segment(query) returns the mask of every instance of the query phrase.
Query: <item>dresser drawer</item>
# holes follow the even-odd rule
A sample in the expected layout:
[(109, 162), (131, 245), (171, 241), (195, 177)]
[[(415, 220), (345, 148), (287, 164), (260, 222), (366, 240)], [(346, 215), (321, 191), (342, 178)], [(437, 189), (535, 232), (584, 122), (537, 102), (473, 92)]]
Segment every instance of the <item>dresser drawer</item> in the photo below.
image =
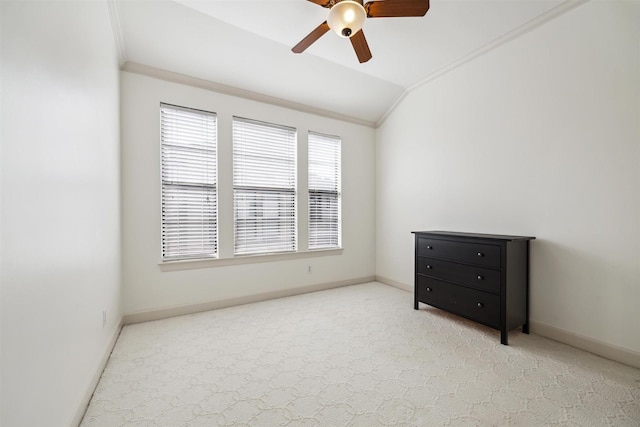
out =
[(418, 237), (417, 242), (417, 252), (418, 256), (451, 260), (478, 265), (496, 268), (500, 268), (501, 265), (500, 246), (477, 243), (448, 241), (422, 237)]
[(498, 329), (500, 325), (500, 297), (501, 296), (456, 285), (417, 274), (416, 281), (416, 289), (418, 300), (425, 303), (451, 312)]
[(437, 279), (456, 282), (462, 284), (482, 290), (486, 290), (496, 293), (500, 293), (500, 271), (485, 268), (477, 266), (463, 264), (418, 256), (417, 260), (416, 271), (420, 274), (427, 275)]

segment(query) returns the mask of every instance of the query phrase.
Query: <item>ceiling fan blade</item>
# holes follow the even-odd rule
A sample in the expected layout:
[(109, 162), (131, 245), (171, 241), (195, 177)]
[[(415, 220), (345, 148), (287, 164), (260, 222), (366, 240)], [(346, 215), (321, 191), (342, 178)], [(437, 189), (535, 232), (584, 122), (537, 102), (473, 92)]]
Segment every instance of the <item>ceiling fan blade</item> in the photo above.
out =
[(372, 54), (371, 53), (366, 39), (362, 30), (361, 30), (349, 38), (353, 47), (360, 63), (366, 62), (372, 58)]
[(382, 1), (373, 1), (367, 2), (364, 6), (367, 13), (367, 17), (373, 18), (388, 17), (417, 17), (425, 15), (429, 8), (429, 0), (386, 0)]
[(326, 8), (326, 7), (330, 7), (331, 1), (332, 0), (307, 0), (309, 1), (316, 4)]
[(301, 53), (305, 50), (312, 44), (316, 41), (330, 29), (326, 21), (324, 21), (296, 45), (291, 49), (295, 53)]

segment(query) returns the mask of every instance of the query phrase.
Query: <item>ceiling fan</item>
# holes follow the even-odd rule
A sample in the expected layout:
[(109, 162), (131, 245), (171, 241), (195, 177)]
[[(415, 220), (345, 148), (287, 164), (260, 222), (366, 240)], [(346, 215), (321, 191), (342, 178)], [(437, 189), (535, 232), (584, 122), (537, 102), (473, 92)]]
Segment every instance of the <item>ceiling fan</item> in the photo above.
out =
[(334, 30), (340, 37), (349, 38), (360, 63), (366, 62), (373, 57), (363, 32), (362, 27), (366, 18), (403, 17), (417, 17), (424, 16), (429, 8), (429, 0), (392, 0), (370, 1), (364, 4), (362, 0), (307, 0), (313, 3), (329, 9), (328, 18), (291, 49), (295, 53), (301, 53), (316, 41), (330, 29)]

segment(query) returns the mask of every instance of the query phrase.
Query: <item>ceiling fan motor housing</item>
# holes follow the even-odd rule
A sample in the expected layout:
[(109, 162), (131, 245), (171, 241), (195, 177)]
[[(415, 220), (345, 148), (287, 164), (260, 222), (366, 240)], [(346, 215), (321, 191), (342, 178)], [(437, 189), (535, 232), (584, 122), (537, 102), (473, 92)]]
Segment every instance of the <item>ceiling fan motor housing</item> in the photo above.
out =
[(348, 38), (361, 30), (367, 15), (361, 1), (347, 0), (343, 0), (333, 5), (330, 10), (327, 21), (330, 28), (336, 32), (340, 37)]

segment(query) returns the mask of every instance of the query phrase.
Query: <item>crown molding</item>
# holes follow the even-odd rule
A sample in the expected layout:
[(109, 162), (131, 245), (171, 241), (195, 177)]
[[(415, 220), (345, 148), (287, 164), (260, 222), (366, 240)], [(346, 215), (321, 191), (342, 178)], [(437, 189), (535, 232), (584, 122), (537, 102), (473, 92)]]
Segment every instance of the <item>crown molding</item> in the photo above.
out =
[(376, 128), (376, 123), (358, 118), (311, 106), (263, 94), (194, 77), (130, 61), (121, 66), (121, 70), (166, 81), (203, 89), (223, 94), (294, 110), (319, 116), (351, 123), (372, 128)]
[(107, 4), (112, 31), (115, 45), (118, 57), (118, 63), (121, 68), (126, 62), (126, 51), (122, 27), (120, 21), (120, 17), (119, 8), (116, 0), (107, 0), (106, 2)]
[(532, 31), (572, 10), (592, 0), (566, 0), (558, 5), (553, 7), (541, 14), (475, 50), (461, 57), (442, 68), (430, 74), (413, 84), (408, 86), (376, 123), (376, 128), (382, 125), (386, 119), (411, 92), (423, 86), (428, 84), (475, 59)]

